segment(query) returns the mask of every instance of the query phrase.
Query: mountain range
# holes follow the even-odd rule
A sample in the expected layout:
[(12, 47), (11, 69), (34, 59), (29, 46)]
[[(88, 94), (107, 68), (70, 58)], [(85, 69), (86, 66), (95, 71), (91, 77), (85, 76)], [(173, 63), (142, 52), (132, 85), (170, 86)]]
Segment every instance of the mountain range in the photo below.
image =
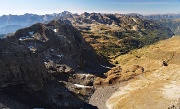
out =
[[(31, 14), (27, 13), (23, 15), (4, 15), (0, 16), (0, 34), (5, 34), (14, 32), (19, 29), (23, 27), (26, 27), (36, 23), (41, 23), (49, 21), (54, 19), (58, 19), (64, 17), (69, 17), (78, 16), (78, 14), (72, 14), (71, 12), (65, 11), (64, 12), (51, 14), (39, 15), (35, 14)], [(143, 15), (135, 13), (126, 14), (126, 15), (131, 16), (139, 16), (137, 17), (149, 20), (160, 20), (164, 19), (171, 20), (175, 19), (180, 18), (180, 14), (161, 14), (147, 15)], [(123, 15), (125, 14), (120, 14)]]
[(0, 34), (6, 34), (12, 32), (14, 32), (19, 29), (23, 27), (26, 27), (32, 25), (36, 23), (41, 23), (52, 20), (56, 18), (57, 18), (68, 15), (68, 14), (72, 14), (70, 12), (66, 11), (64, 11), (64, 12), (56, 14), (57, 13), (52, 14), (40, 15), (35, 14), (31, 14), (27, 13), (23, 15), (6, 15), (0, 16)]
[[(47, 23), (51, 21), (52, 19), (59, 20), (64, 23), (75, 26), (81, 33), (87, 42), (91, 44), (99, 55), (102, 55), (108, 58), (112, 56), (123, 54), (128, 52), (133, 49), (142, 47), (143, 46), (156, 42), (159, 40), (168, 38), (172, 36), (173, 34), (169, 28), (165, 26), (163, 26), (157, 22), (141, 18), (141, 15), (137, 15), (133, 14), (129, 15), (119, 14), (111, 14), (93, 13), (89, 13), (85, 12), (79, 15), (70, 13), (71, 12), (64, 11), (64, 12), (57, 14), (45, 15), (41, 15), (27, 14), (19, 16), (14, 15), (4, 16), (0, 17), (0, 21), (4, 22), (1, 25), (9, 24), (7, 26), (3, 27), (1, 27), (0, 31), (4, 31), (3, 34), (7, 32), (12, 32), (19, 28), (29, 26), (27, 25), (33, 24), (37, 22), (42, 22)], [(3, 36), (9, 36), (12, 34), (8, 34), (6, 35), (0, 35)], [(4, 17), (5, 21), (2, 20)], [(14, 25), (16, 24), (21, 24), (19, 25)], [(22, 19), (20, 20), (17, 19)]]
[(155, 22), (160, 23), (158, 24), (169, 28), (170, 28), (175, 35), (180, 35), (180, 20), (179, 20), (180, 18), (180, 14), (160, 14), (146, 15), (143, 16), (143, 15), (135, 13), (132, 13), (127, 15), (136, 16), (137, 16), (144, 19), (151, 20)]

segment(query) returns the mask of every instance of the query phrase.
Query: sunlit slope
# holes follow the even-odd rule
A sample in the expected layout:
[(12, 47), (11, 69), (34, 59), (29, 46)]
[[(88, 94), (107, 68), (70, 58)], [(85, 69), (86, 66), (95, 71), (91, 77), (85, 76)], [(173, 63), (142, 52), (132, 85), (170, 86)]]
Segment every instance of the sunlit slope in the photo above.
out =
[[(180, 42), (180, 37), (173, 37), (173, 38), (159, 42), (159, 43), (134, 51), (126, 55), (121, 56), (116, 58), (115, 60), (119, 62), (121, 66), (126, 66), (139, 65), (143, 67), (144, 69), (144, 73), (139, 76), (135, 79), (130, 80), (126, 86), (120, 87), (118, 91), (112, 95), (106, 103), (107, 107), (110, 109), (167, 109), (173, 101), (177, 100), (180, 96)], [(164, 61), (169, 65), (167, 66), (163, 66), (163, 61)]]

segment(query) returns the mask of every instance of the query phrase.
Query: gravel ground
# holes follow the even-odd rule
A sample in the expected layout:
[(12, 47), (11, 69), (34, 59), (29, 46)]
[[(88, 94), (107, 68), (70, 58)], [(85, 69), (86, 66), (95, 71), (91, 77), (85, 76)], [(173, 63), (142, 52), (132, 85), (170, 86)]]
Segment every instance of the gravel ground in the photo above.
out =
[(108, 86), (97, 88), (93, 95), (91, 97), (89, 103), (90, 104), (94, 106), (97, 106), (98, 108), (99, 109), (108, 109), (106, 106), (106, 102), (109, 98), (109, 96), (110, 98), (112, 94), (116, 92), (119, 88), (120, 87), (121, 87), (127, 84), (127, 82), (125, 82), (120, 84), (109, 86)]

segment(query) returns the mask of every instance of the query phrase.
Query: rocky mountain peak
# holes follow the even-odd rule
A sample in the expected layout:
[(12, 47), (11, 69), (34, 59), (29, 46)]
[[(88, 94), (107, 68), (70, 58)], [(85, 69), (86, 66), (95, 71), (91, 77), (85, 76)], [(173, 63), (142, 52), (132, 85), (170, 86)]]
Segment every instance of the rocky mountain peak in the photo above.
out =
[(87, 12), (85, 12), (81, 14), (81, 16), (86, 17), (88, 17), (90, 14)]
[[(19, 94), (19, 91), (29, 98), (37, 100), (38, 102), (45, 103), (41, 106), (51, 105), (56, 106), (75, 107), (83, 106), (84, 101), (82, 99), (88, 100), (87, 99), (93, 92), (93, 81), (96, 75), (100, 75), (108, 70), (111, 65), (110, 65), (106, 59), (101, 56), (97, 55), (92, 46), (89, 45), (83, 38), (80, 32), (76, 28), (71, 25), (68, 25), (59, 20), (54, 20), (46, 24), (38, 23), (28, 27), (16, 31), (14, 35), (8, 37), (0, 40), (0, 87), (3, 91), (5, 90), (10, 91), (11, 87), (15, 90), (14, 94)], [(30, 96), (25, 94), (29, 93), (31, 95), (29, 91), (25, 92), (22, 90), (31, 90), (34, 95)], [(38, 104), (37, 103), (30, 103), (25, 103), (33, 106)], [(80, 78), (85, 79), (81, 81), (75, 79)], [(84, 96), (80, 96), (79, 92), (85, 94)], [(15, 86), (19, 86), (24, 87), (21, 89)], [(23, 103), (27, 99), (22, 98)], [(83, 87), (79, 90), (78, 87)], [(85, 85), (92, 85), (90, 86), (83, 86)], [(74, 100), (68, 99), (69, 97)], [(43, 96), (44, 93), (47, 96)], [(37, 99), (36, 95), (39, 97)]]
[(64, 16), (69, 14), (73, 14), (71, 12), (67, 11), (63, 11), (61, 14)]
[[(44, 77), (41, 77), (41, 75), (49, 75), (49, 73), (55, 73), (68, 72), (74, 70), (81, 69), (89, 73), (95, 74), (98, 72), (102, 72), (107, 68), (101, 67), (108, 64), (103, 58), (97, 55), (92, 47), (83, 39), (81, 35), (77, 29), (70, 25), (61, 24), (60, 21), (52, 21), (47, 24), (38, 23), (26, 28), (21, 29), (17, 31), (14, 36), (8, 37), (4, 39), (0, 40), (2, 43), (0, 50), (2, 52), (0, 62), (1, 60), (1, 66), (7, 66), (8, 71), (3, 68), (1, 72), (2, 76), (0, 76), (5, 78), (1, 78), (1, 84), (3, 81), (7, 81), (7, 83), (15, 81), (20, 77), (16, 75), (21, 75), (19, 81), (23, 82), (22, 81), (25, 74), (34, 76), (33, 72), (37, 72), (36, 77), (30, 77), (32, 76), (27, 77), (27, 81), (31, 80), (32, 78), (36, 78), (40, 76), (40, 78), (45, 79)], [(11, 75), (12, 79), (8, 82), (8, 79), (6, 79), (6, 75)], [(33, 67), (35, 64), (36, 66), (39, 62), (38, 67)], [(24, 60), (25, 58), (29, 58), (29, 60)], [(28, 67), (24, 66), (28, 64), (30, 65)], [(62, 70), (63, 67), (67, 70)], [(39, 80), (41, 79), (36, 79)], [(9, 74), (8, 73), (9, 70)]]

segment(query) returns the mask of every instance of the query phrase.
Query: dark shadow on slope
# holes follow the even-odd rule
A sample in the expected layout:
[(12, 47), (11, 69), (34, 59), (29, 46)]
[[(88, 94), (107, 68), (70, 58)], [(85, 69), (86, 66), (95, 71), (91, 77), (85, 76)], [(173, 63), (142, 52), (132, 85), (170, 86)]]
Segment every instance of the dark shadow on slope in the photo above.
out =
[(85, 109), (97, 109), (97, 108), (86, 103), (80, 99), (74, 94), (67, 89), (67, 88), (62, 85), (64, 84), (57, 82), (59, 81), (50, 81), (49, 83), (45, 84), (41, 90), (39, 91), (34, 91), (29, 89), (25, 84), (13, 85), (9, 85), (8, 87), (2, 88), (0, 90), (0, 108), (20, 109), (31, 109), (35, 108), (54, 109), (78, 109), (82, 107)]

